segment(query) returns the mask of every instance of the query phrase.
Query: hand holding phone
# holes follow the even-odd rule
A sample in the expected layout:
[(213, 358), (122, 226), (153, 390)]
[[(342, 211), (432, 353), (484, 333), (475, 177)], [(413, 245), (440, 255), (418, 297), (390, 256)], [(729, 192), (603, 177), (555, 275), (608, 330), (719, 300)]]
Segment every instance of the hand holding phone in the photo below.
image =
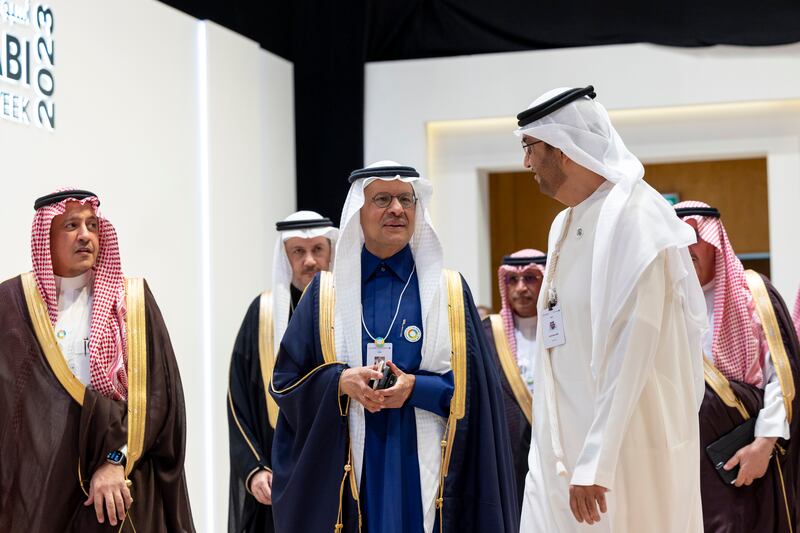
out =
[(380, 360), (377, 364), (376, 369), (383, 376), (379, 379), (374, 379), (370, 381), (370, 385), (373, 390), (383, 390), (392, 387), (397, 381), (397, 376), (392, 371), (390, 367), (384, 360)]

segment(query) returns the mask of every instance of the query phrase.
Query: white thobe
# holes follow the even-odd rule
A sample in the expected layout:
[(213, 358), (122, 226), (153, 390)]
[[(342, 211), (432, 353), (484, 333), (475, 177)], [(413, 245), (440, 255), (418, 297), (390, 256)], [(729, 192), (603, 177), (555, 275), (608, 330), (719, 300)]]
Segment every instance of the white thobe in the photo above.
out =
[(56, 339), (69, 368), (76, 377), (86, 386), (90, 386), (90, 363), (89, 344), (91, 320), (93, 274), (91, 270), (79, 276), (70, 278), (55, 276), (58, 295), (58, 317), (55, 327)]
[[(790, 438), (790, 431), (781, 386), (768, 349), (762, 349), (763, 357), (760, 365), (763, 370), (764, 396), (763, 406), (756, 419), (755, 432), (755, 437), (778, 437), (786, 439)], [(703, 339), (705, 356), (712, 364), (714, 360), (712, 355), (714, 324), (715, 283), (714, 281), (703, 287), (710, 326)], [(765, 343), (762, 338), (760, 344)]]
[[(591, 269), (595, 231), (600, 208), (612, 186), (607, 182), (586, 200), (573, 209), (573, 219), (563, 243), (557, 265), (556, 286), (564, 323), (566, 343), (550, 350), (553, 376), (552, 389), (556, 405), (548, 405), (544, 359), (548, 354), (540, 341), (536, 359), (533, 433), (521, 523), (521, 533), (561, 533), (582, 532), (605, 533), (701, 533), (703, 528), (700, 502), (698, 417), (693, 369), (680, 363), (679, 353), (690, 353), (681, 296), (673, 293), (666, 253), (662, 251), (646, 268), (608, 333), (606, 364), (592, 373)], [(608, 512), (594, 525), (578, 524), (569, 507), (569, 485), (600, 485), (607, 488)], [(559, 429), (566, 473), (559, 475), (549, 408)], [(540, 317), (546, 297), (544, 289), (538, 302)]]
[(520, 372), (529, 390), (533, 392), (534, 379), (535, 357), (537, 348), (536, 333), (538, 318), (537, 316), (529, 317), (521, 317), (514, 314), (514, 332), (516, 344), (516, 357)]

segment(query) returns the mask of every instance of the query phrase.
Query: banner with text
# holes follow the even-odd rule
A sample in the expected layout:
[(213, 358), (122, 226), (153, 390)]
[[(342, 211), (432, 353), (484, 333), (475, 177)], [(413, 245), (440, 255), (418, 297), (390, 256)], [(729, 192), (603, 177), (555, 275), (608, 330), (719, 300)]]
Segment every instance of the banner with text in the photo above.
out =
[(52, 131), (56, 127), (55, 84), (55, 18), (53, 10), (47, 4), (23, 0), (0, 0), (0, 120), (6, 120), (29, 126), (33, 126)]

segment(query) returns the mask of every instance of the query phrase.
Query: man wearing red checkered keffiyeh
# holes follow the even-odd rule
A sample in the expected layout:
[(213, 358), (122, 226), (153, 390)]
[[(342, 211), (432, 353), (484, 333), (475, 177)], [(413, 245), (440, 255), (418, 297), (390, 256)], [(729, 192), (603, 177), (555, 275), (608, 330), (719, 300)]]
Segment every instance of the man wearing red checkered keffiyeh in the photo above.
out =
[[(522, 504), (528, 465), (528, 454), (530, 450), (534, 359), (536, 351), (536, 334), (538, 322), (537, 303), (544, 275), (546, 254), (536, 249), (523, 249), (505, 257), (498, 271), (498, 285), (501, 302), (500, 314), (486, 317), (482, 323), (490, 348), (499, 367), (503, 392), (505, 412), (512, 450), (520, 509)], [(525, 388), (530, 394), (524, 394)]]
[[(725, 466), (725, 470), (739, 468), (733, 487), (721, 483), (714, 466), (702, 450), (744, 421), (735, 408), (727, 406), (709, 384), (700, 410), (701, 432), (701, 484), (705, 532), (729, 531), (733, 522), (740, 531), (789, 531), (796, 520), (794, 479), (798, 456), (795, 440), (797, 423), (790, 425), (784, 401), (784, 393), (743, 268), (730, 243), (718, 210), (702, 202), (685, 201), (675, 205), (676, 213), (697, 232), (697, 243), (689, 247), (698, 278), (705, 294), (710, 328), (704, 340), (705, 357), (730, 383), (731, 387), (750, 414), (755, 417), (754, 440), (734, 454)], [(781, 332), (791, 368), (788, 377), (794, 383), (797, 373), (797, 343), (785, 305), (768, 280), (764, 278), (773, 308), (781, 326)], [(771, 467), (771, 459), (777, 444), (788, 451), (787, 457), (782, 459), (782, 473)], [(732, 508), (753, 510), (748, 519), (734, 518), (730, 512)], [(771, 514), (760, 510), (779, 509)], [(784, 495), (788, 495), (784, 506)]]
[(194, 532), (184, 472), (185, 413), (180, 375), (164, 321), (145, 281), (124, 279), (121, 267), (116, 233), (110, 222), (100, 214), (98, 196), (86, 190), (60, 189), (36, 200), (31, 242), (33, 271), (0, 283), (0, 384), (0, 419), (0, 531), (33, 533), (59, 531), (88, 533), (110, 531)]
[[(523, 249), (505, 258), (498, 270), (498, 283), (501, 300), (500, 316), (502, 317), (507, 339), (520, 367), (532, 370), (532, 355), (535, 351), (537, 310), (536, 305), (544, 274), (544, 267), (547, 255), (537, 249)], [(530, 357), (521, 356), (518, 349), (521, 340), (530, 352)], [(531, 389), (533, 381), (526, 376), (526, 383)]]
[[(33, 269), (39, 291), (47, 305), (50, 321), (55, 328), (59, 318), (59, 286), (62, 278), (76, 278), (85, 274), (91, 277), (91, 314), (88, 363), (91, 377), (90, 384), (93, 389), (111, 399), (125, 399), (127, 395), (125, 324), (125, 290), (116, 232), (110, 221), (100, 215), (98, 197), (91, 196), (80, 199), (65, 199), (40, 207), (36, 212), (32, 226), (31, 248)], [(61, 230), (61, 224), (72, 224), (71, 220), (61, 221), (54, 227), (56, 216), (63, 220), (68, 201), (72, 210), (80, 206), (89, 206), (95, 217), (88, 223), (97, 225), (88, 229), (66, 244), (72, 248), (66, 251), (67, 261), (74, 261), (89, 267), (85, 272), (67, 270), (69, 265), (54, 264), (51, 252), (51, 235), (57, 235)], [(93, 265), (89, 265), (88, 257), (96, 258)], [(87, 256), (87, 261), (79, 262), (82, 256)]]

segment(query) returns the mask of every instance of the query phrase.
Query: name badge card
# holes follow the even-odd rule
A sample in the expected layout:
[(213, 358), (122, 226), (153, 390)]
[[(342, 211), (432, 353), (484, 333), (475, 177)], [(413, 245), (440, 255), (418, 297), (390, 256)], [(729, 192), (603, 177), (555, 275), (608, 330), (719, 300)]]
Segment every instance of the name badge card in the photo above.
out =
[(382, 343), (382, 346), (378, 346), (376, 343), (367, 343), (367, 365), (365, 366), (371, 367), (380, 361), (392, 361), (392, 343)]
[(541, 310), (541, 328), (543, 339), (543, 344), (546, 349), (564, 345), (566, 341), (562, 315), (559, 304), (550, 309)]

